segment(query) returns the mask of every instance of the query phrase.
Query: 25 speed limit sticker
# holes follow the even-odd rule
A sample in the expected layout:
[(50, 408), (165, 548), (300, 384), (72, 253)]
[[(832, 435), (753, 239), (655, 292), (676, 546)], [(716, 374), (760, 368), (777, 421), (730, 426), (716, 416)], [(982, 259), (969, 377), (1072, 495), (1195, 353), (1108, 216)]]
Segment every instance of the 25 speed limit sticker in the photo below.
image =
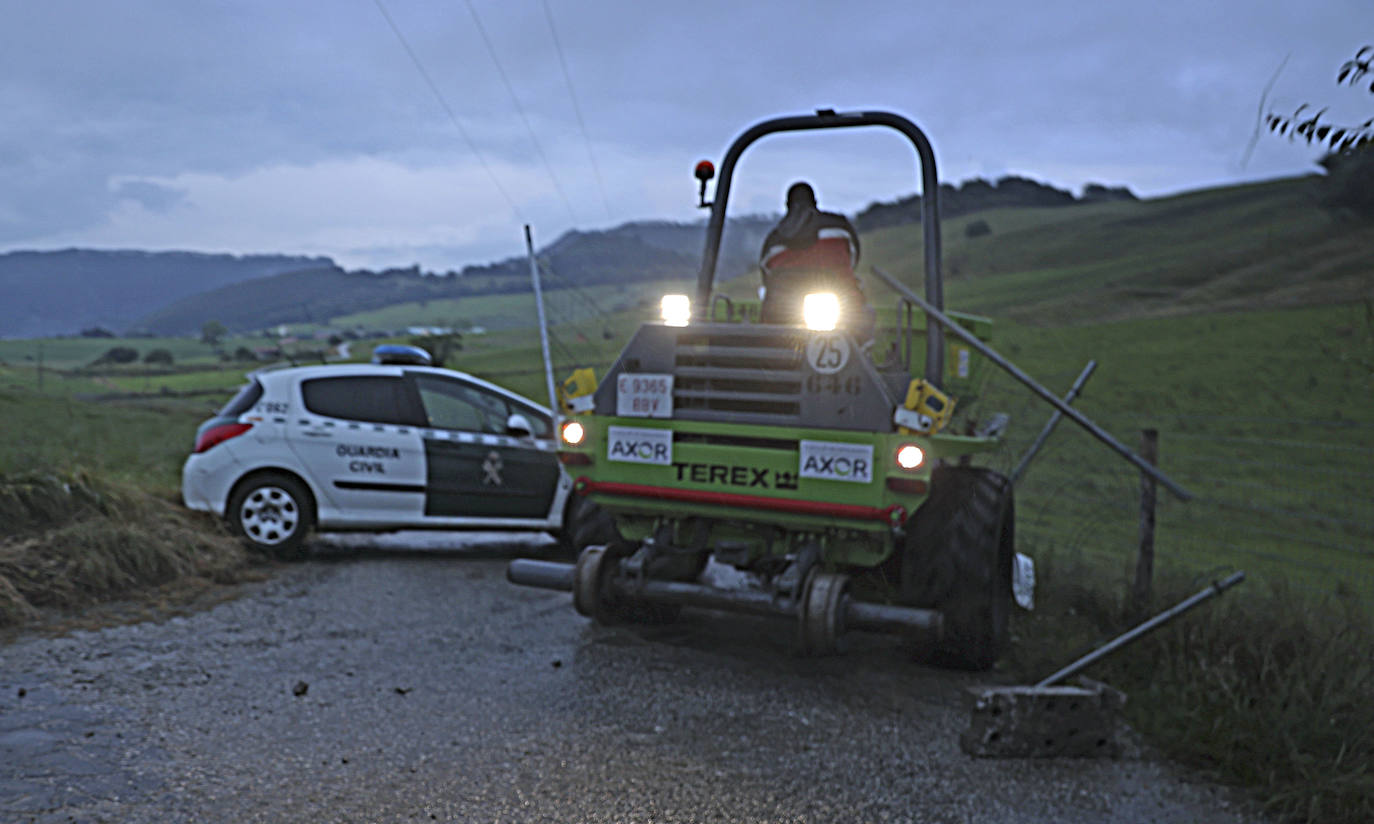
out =
[(847, 337), (842, 334), (816, 334), (806, 343), (806, 354), (809, 365), (818, 374), (832, 374), (841, 370), (847, 365), (850, 355), (850, 346)]

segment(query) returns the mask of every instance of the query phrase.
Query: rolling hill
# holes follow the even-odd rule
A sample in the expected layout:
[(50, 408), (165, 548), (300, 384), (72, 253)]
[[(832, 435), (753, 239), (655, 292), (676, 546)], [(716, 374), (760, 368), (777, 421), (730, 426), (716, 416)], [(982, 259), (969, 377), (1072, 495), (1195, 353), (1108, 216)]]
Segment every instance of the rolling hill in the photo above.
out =
[[(1039, 325), (1182, 315), (1206, 311), (1233, 311), (1333, 304), (1374, 297), (1374, 224), (1349, 221), (1320, 208), (1314, 178), (1296, 178), (1232, 187), (1202, 190), (1159, 199), (1094, 203), (1064, 208), (1000, 209), (948, 220), (943, 223), (945, 294), (948, 306)], [(915, 285), (921, 280), (922, 241), (914, 226), (887, 227), (864, 235), (864, 270), (872, 263)], [(970, 238), (965, 232), (974, 219), (986, 222), (992, 233)], [(890, 292), (876, 281), (869, 284), (869, 295), (880, 304)]]
[(99, 326), (121, 332), (156, 307), (181, 298), (234, 283), (297, 269), (333, 264), (329, 259), (279, 255), (247, 255), (69, 249), (58, 251), (15, 251), (0, 256), (0, 337), (31, 337), (73, 334), (84, 328)]

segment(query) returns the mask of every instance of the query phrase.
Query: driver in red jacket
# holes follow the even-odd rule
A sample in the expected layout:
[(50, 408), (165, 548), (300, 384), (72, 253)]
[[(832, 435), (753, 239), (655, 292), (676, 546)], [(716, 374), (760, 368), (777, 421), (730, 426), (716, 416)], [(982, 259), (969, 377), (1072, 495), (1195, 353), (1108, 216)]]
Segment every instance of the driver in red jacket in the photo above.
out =
[(765, 288), (761, 320), (765, 323), (795, 324), (800, 322), (802, 300), (806, 294), (829, 291), (836, 294), (841, 304), (841, 324), (861, 343), (872, 339), (873, 317), (854, 271), (859, 257), (859, 239), (851, 223), (843, 215), (819, 210), (813, 188), (806, 182), (796, 182), (789, 187), (786, 197), (787, 213), (766, 237), (759, 257)]

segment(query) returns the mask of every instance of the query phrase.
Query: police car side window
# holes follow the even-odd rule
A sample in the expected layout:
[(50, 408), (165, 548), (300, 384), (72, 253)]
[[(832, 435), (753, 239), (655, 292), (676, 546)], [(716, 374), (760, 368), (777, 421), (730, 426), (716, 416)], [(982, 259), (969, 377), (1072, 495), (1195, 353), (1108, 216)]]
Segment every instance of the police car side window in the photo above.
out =
[(304, 381), (301, 386), (304, 403), (308, 410), (320, 415), (350, 420), (404, 425), (417, 423), (402, 379), (398, 377), (376, 376), (348, 376), (321, 378)]
[(222, 417), (237, 417), (252, 408), (261, 398), (264, 392), (263, 385), (254, 378), (250, 383), (243, 386), (235, 396), (217, 414)]
[(461, 430), (503, 435), (509, 408), (503, 400), (491, 394), (457, 381), (422, 375), (416, 375), (416, 384), (430, 427)]

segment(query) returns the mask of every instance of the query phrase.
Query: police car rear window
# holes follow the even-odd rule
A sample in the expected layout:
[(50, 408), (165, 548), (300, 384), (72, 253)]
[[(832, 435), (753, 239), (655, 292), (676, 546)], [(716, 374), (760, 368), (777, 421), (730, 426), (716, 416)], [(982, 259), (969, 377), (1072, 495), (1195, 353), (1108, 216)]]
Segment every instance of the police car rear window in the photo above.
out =
[(253, 407), (262, 397), (264, 390), (260, 382), (255, 379), (240, 389), (238, 393), (222, 408), (218, 414), (223, 417), (237, 417)]
[(302, 393), (305, 406), (310, 411), (320, 415), (350, 420), (396, 424), (415, 424), (418, 416), (412, 412), (412, 407), (402, 379), (398, 377), (374, 376), (349, 376), (313, 379), (302, 382)]

